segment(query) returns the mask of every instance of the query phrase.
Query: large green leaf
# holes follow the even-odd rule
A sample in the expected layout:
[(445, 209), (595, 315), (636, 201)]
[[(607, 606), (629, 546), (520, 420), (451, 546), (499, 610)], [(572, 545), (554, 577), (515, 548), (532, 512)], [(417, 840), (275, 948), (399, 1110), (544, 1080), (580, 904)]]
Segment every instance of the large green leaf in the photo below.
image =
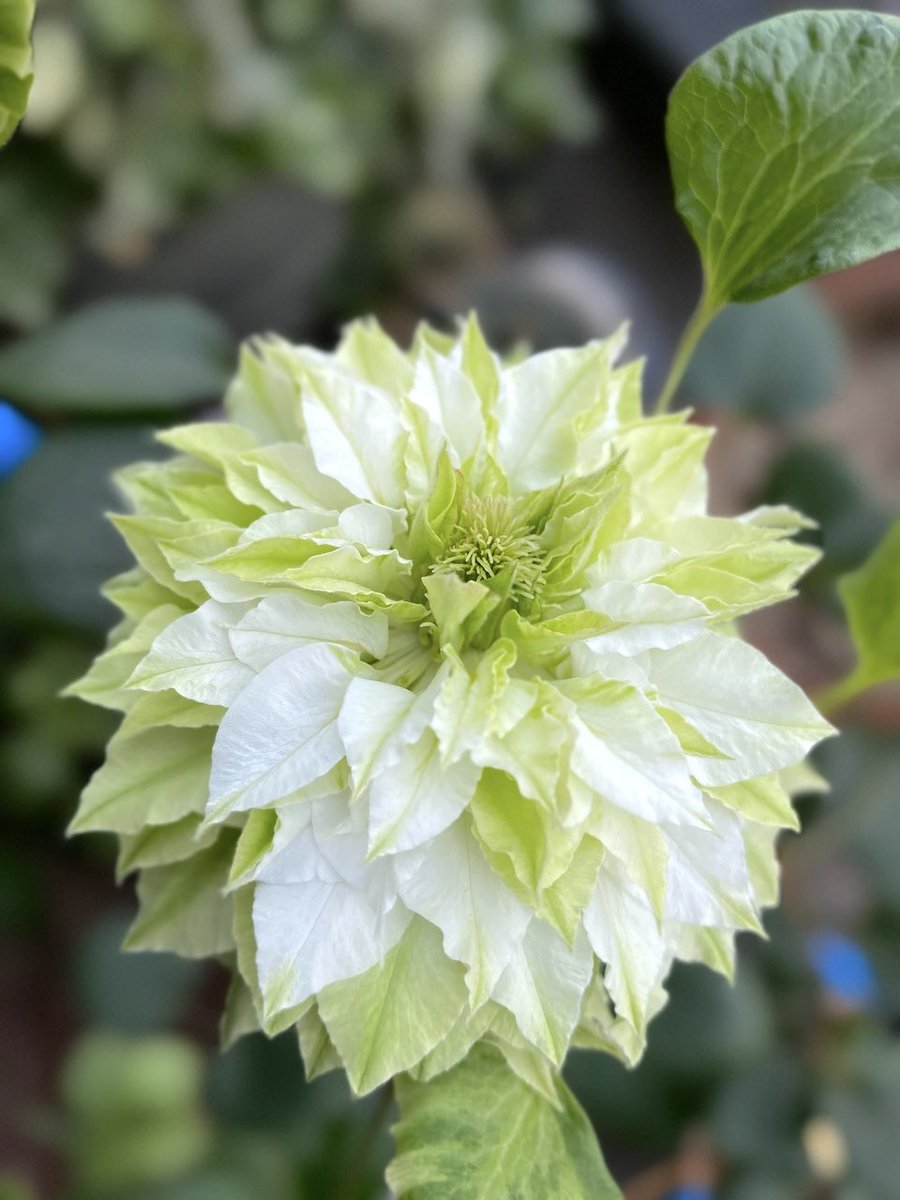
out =
[(859, 662), (853, 675), (857, 690), (889, 679), (900, 678), (900, 520), (897, 520), (867, 560), (855, 571), (843, 577), (839, 584), (839, 590), (847, 615)]
[(182, 299), (142, 299), (128, 298), (99, 302), (78, 311), (45, 330), (21, 340), (0, 353), (0, 391), (21, 406), (35, 410), (117, 414), (175, 409), (219, 397), (233, 370), (233, 348), (229, 333), (217, 317), (193, 302)]
[(680, 79), (671, 96), (666, 132), (678, 209), (699, 248), (704, 268), (707, 313), (732, 300), (749, 301), (780, 292), (806, 279), (859, 263), (900, 246), (900, 20), (865, 11), (792, 12), (739, 32), (697, 60)]
[(25, 111), (32, 80), (32, 55), (30, 41), (30, 32), (34, 14), (34, 0), (0, 0), (0, 146), (8, 141)]
[(480, 1043), (456, 1068), (423, 1085), (401, 1076), (396, 1083), (402, 1121), (395, 1127), (398, 1154), (388, 1171), (388, 1181), (396, 1197), (407, 1200), (619, 1200), (622, 1196), (606, 1167), (587, 1117), (562, 1081), (558, 1082), (558, 1108), (534, 1091), (509, 1069), (500, 1051)]

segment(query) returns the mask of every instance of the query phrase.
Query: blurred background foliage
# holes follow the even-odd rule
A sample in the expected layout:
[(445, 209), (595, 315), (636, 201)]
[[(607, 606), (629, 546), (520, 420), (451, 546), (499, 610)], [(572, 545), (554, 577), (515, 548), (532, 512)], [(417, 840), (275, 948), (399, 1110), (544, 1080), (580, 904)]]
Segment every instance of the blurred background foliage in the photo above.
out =
[[(219, 1054), (217, 1028), (223, 981), (193, 962), (118, 952), (132, 910), (127, 888), (112, 888), (112, 847), (100, 836), (64, 842), (65, 822), (113, 727), (107, 714), (58, 696), (94, 655), (113, 615), (97, 588), (128, 559), (101, 513), (117, 504), (107, 480), (114, 466), (156, 453), (151, 430), (182, 416), (213, 415), (242, 335), (264, 328), (330, 345), (342, 320), (366, 308), (402, 339), (422, 315), (443, 323), (475, 303), (497, 344), (549, 346), (607, 333), (629, 314), (653, 393), (697, 289), (691, 246), (674, 217), (661, 142), (665, 94), (686, 62), (736, 27), (797, 5), (721, 0), (458, 0), (40, 0), (35, 31), (36, 79), (27, 119), (0, 159), (0, 653), (0, 765), (5, 783), (0, 854), (0, 1195), (1, 1200), (360, 1200), (382, 1196), (392, 1103), (385, 1093), (354, 1103), (336, 1074), (306, 1085), (292, 1039), (247, 1038)], [(889, 684), (835, 715), (846, 732), (819, 756), (831, 794), (801, 800), (804, 836), (783, 842), (784, 905), (768, 919), (769, 941), (743, 940), (735, 988), (699, 968), (678, 968), (643, 1064), (633, 1073), (598, 1055), (573, 1054), (568, 1073), (631, 1200), (896, 1200), (900, 1165), (900, 700)], [(751, 307), (728, 308), (706, 334), (681, 396), (720, 428), (711, 464), (714, 511), (788, 501), (815, 517), (824, 557), (791, 605), (748, 621), (747, 634), (813, 693), (847, 672), (853, 653), (834, 585), (869, 556), (900, 509), (900, 261), (896, 256)]]

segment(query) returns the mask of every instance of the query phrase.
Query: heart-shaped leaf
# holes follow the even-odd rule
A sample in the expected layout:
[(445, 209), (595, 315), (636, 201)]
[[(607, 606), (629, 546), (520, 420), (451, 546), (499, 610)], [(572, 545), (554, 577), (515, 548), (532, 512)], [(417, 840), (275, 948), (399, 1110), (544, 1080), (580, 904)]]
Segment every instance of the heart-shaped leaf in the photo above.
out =
[(752, 301), (786, 289), (806, 279), (853, 265), (900, 246), (900, 19), (873, 13), (837, 10), (792, 12), (736, 33), (689, 66), (672, 93), (667, 122), (667, 139), (678, 209), (699, 248), (705, 276), (705, 309), (711, 313), (728, 301)]

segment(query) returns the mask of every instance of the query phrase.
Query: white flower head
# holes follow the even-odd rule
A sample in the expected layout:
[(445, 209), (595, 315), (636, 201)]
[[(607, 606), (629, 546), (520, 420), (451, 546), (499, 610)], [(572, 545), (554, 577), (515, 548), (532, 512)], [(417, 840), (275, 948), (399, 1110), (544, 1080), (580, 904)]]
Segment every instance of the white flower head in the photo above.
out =
[(107, 588), (125, 618), (76, 694), (126, 712), (106, 762), (86, 789), (74, 829), (110, 829), (121, 835), (121, 872), (140, 871), (133, 945), (223, 956), (234, 972), (225, 1033), (297, 1026), (309, 1073), (342, 1063), (361, 1092), (404, 1070), (425, 1079), (453, 1065), (478, 1039), (492, 1040), (536, 1087), (572, 1044), (599, 1046), (635, 1062), (674, 957), (731, 971), (735, 931), (759, 928), (760, 909), (776, 900), (775, 834), (795, 822), (786, 775), (830, 729), (802, 692), (735, 633), (734, 618), (785, 597), (816, 554), (788, 539), (805, 521), (788, 509), (760, 509), (734, 520), (707, 516), (704, 456), (710, 433), (679, 415), (647, 419), (640, 412), (640, 364), (614, 365), (624, 336), (501, 364), (471, 318), (453, 338), (423, 327), (405, 353), (372, 322), (352, 324), (333, 355), (267, 338), (248, 347), (227, 399), (228, 423), (185, 426), (161, 437), (178, 455), (124, 471), (119, 481), (136, 514), (116, 519), (139, 565)]

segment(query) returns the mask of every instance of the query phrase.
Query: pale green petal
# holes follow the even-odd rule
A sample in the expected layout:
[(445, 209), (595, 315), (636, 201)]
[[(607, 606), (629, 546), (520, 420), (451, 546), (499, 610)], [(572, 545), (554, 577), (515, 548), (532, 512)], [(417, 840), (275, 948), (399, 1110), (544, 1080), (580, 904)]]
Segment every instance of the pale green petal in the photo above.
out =
[(530, 922), (523, 938), (518, 939), (514, 954), (493, 991), (493, 997), (513, 1014), (522, 1033), (533, 1045), (555, 1063), (560, 1064), (565, 1056), (573, 1030), (578, 1022), (583, 992), (591, 976), (593, 960), (586, 937), (579, 932), (572, 947), (546, 922), (534, 917)]
[(135, 703), (129, 708), (121, 727), (122, 732), (133, 732), (153, 726), (166, 725), (184, 728), (199, 728), (219, 725), (226, 709), (221, 707), (202, 704), (184, 697), (173, 691), (136, 695)]
[(415, 693), (406, 688), (369, 678), (354, 678), (348, 687), (338, 720), (338, 730), (342, 738), (356, 793), (366, 787), (374, 774), (388, 770), (398, 762), (405, 748), (419, 739), (428, 726), (433, 714), (435, 697), (447, 672), (442, 668), (425, 690)]
[(167, 950), (191, 958), (218, 955), (234, 948), (231, 900), (222, 893), (234, 844), (234, 834), (226, 829), (213, 846), (194, 855), (188, 860), (170, 865), (145, 869), (140, 874), (137, 886), (139, 912), (125, 940), (124, 948), (134, 950)]
[(186, 612), (189, 602), (182, 597), (161, 585), (140, 567), (136, 566), (130, 570), (114, 577), (101, 588), (101, 594), (117, 607), (128, 618), (136, 622), (141, 620), (157, 607), (172, 603)]
[(780, 831), (771, 825), (748, 822), (743, 825), (742, 833), (752, 889), (757, 904), (763, 908), (775, 906), (779, 902), (780, 888), (780, 871), (778, 858), (776, 852), (776, 842)]
[(723, 787), (708, 789), (711, 795), (743, 818), (766, 825), (785, 827), (795, 830), (799, 829), (799, 820), (792, 806), (790, 796), (776, 774)]
[(218, 831), (214, 829), (201, 830), (201, 816), (190, 814), (180, 820), (170, 824), (154, 826), (149, 825), (138, 833), (120, 835), (120, 848), (116, 867), (117, 877), (119, 881), (134, 870), (167, 865), (185, 860), (212, 845), (218, 837)]
[(593, 834), (620, 862), (629, 877), (644, 893), (658, 920), (662, 922), (665, 912), (669, 852), (666, 840), (658, 825), (640, 818), (615, 805), (602, 802), (595, 806), (590, 827)]
[(443, 759), (448, 765), (482, 744), (485, 734), (493, 732), (506, 715), (500, 713), (502, 699), (507, 689), (509, 671), (515, 661), (515, 645), (507, 639), (500, 639), (480, 658), (474, 672), (470, 672), (457, 655), (449, 652), (450, 671), (436, 700), (432, 726), (439, 738)]
[(536, 910), (539, 915), (550, 923), (566, 940), (568, 944), (572, 945), (582, 921), (582, 914), (595, 888), (598, 872), (605, 855), (605, 847), (595, 838), (585, 835), (581, 840), (571, 861), (564, 872), (541, 896)]
[(313, 1003), (297, 1021), (295, 1026), (307, 1081), (311, 1081), (335, 1069), (342, 1069), (344, 1065), (340, 1055), (332, 1043), (318, 1010), (317, 1004)]
[(508, 775), (496, 770), (486, 770), (470, 805), (478, 839), (486, 849), (492, 866), (515, 890), (523, 889), (533, 908), (539, 904), (541, 893), (554, 884), (569, 867), (582, 837), (580, 829), (568, 830), (560, 825), (558, 817), (539, 804), (523, 795), (516, 784)]
[(230, 419), (251, 431), (260, 442), (290, 441), (302, 437), (304, 431), (300, 412), (299, 387), (296, 370), (292, 368), (294, 347), (275, 335), (270, 334), (265, 337), (255, 338), (242, 348), (238, 374), (226, 392), (225, 405)]
[(264, 1015), (267, 1020), (296, 1007), (331, 983), (361, 975), (377, 964), (401, 937), (410, 917), (398, 904), (385, 915), (371, 905), (366, 895), (341, 879), (316, 879), (290, 884), (256, 883), (252, 915), (257, 945), (257, 960)]
[(344, 1063), (352, 1086), (358, 1094), (365, 1094), (418, 1062), (445, 1038), (469, 1001), (462, 966), (444, 955), (440, 934), (434, 926), (418, 917), (412, 920), (400, 940), (377, 965), (360, 977), (333, 984), (318, 994), (318, 1010)]
[(664, 705), (676, 711), (714, 745), (730, 757), (726, 759), (691, 756), (691, 772), (702, 785), (720, 786), (763, 775), (799, 762), (816, 743), (833, 732), (829, 723), (822, 718), (800, 688), (770, 664), (759, 651), (736, 638), (707, 632), (687, 645), (666, 651), (651, 651), (648, 657), (650, 676)]
[(634, 521), (631, 535), (651, 537), (658, 536), (659, 526), (677, 518), (704, 514), (707, 502), (707, 475), (703, 462), (713, 432), (711, 428), (684, 424), (684, 413), (673, 417), (656, 418), (633, 425), (613, 440), (616, 451), (626, 450), (626, 465), (632, 480)]
[(206, 729), (151, 728), (133, 733), (115, 735), (109, 744), (106, 762), (94, 775), (83, 792), (79, 808), (69, 827), (70, 832), (110, 831), (137, 835), (145, 826), (165, 825), (181, 819), (189, 814), (202, 812), (206, 799), (213, 731)]
[(138, 665), (128, 682), (128, 686), (147, 691), (174, 690), (186, 698), (208, 705), (229, 706), (254, 676), (253, 670), (237, 658), (228, 634), (247, 612), (247, 605), (226, 605), (210, 600), (194, 612), (181, 617), (169, 625), (156, 637), (148, 654)]
[(152, 609), (135, 624), (127, 621), (113, 631), (108, 649), (98, 656), (84, 676), (67, 687), (63, 694), (81, 699), (99, 706), (125, 711), (132, 707), (140, 697), (130, 692), (127, 683), (134, 669), (147, 653), (154, 640), (166, 627), (184, 615), (184, 609), (170, 604), (164, 604)]
[(336, 361), (369, 383), (396, 396), (403, 396), (412, 384), (413, 368), (410, 359), (384, 331), (374, 317), (356, 320), (345, 328), (334, 356)]

